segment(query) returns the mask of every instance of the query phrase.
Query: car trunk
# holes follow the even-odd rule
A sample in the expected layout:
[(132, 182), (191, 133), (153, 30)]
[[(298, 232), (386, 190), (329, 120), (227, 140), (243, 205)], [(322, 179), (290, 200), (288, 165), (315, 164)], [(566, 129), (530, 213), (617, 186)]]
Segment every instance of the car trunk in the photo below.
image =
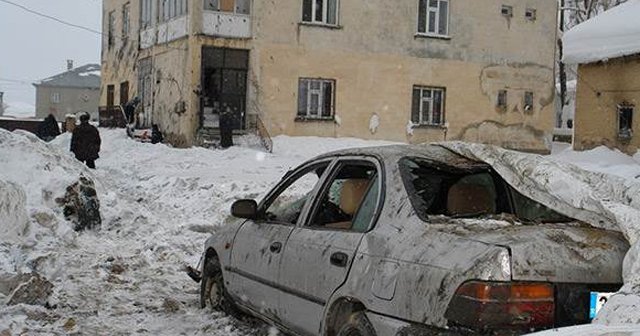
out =
[(505, 247), (509, 250), (511, 257), (511, 272), (513, 281), (522, 282), (544, 282), (553, 284), (555, 295), (555, 327), (586, 323), (590, 321), (592, 313), (590, 311), (592, 293), (608, 293), (617, 291), (622, 286), (622, 261), (629, 246), (622, 234), (573, 224), (541, 224), (528, 226), (515, 226), (484, 233), (475, 232), (469, 239)]

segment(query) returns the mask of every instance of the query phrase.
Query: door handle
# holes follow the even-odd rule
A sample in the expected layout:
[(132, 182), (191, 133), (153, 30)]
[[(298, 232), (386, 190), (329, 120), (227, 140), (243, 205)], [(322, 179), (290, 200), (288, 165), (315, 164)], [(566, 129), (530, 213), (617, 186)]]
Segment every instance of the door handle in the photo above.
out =
[(335, 266), (342, 267), (346, 267), (348, 262), (348, 258), (347, 254), (340, 252), (336, 252), (330, 255), (330, 263)]
[(282, 243), (278, 242), (275, 242), (270, 245), (270, 251), (273, 253), (279, 253), (281, 251), (282, 247)]

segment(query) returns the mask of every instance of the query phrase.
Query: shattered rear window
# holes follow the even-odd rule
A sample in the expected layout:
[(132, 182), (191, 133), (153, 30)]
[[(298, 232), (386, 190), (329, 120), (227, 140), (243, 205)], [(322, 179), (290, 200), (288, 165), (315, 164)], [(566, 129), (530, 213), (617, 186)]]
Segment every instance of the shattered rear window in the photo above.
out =
[(418, 158), (403, 158), (399, 162), (401, 176), (409, 198), (418, 216), (424, 221), (429, 221), (429, 216), (444, 216), (454, 218), (490, 218), (496, 215), (509, 214), (526, 223), (566, 222), (571, 220), (537, 202), (522, 195), (513, 189), (488, 167), (478, 167), (463, 169), (444, 165)]

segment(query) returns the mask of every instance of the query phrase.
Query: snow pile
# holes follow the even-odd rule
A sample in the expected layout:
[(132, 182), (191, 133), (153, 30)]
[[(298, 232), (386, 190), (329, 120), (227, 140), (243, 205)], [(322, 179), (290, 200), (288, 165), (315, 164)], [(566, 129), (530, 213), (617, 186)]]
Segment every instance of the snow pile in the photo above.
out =
[(640, 6), (640, 0), (630, 0), (570, 29), (563, 37), (564, 53), (563, 61), (570, 64), (581, 63), (590, 63), (635, 54), (640, 53)]
[[(50, 301), (53, 309), (23, 305), (3, 307), (0, 300), (0, 332), (7, 329), (13, 334), (65, 334), (73, 332), (91, 335), (103, 334), (108, 335), (142, 333), (157, 335), (252, 335), (269, 332), (236, 321), (223, 315), (199, 309), (198, 285), (188, 278), (183, 270), (185, 265), (196, 265), (201, 255), (204, 241), (229, 219), (229, 206), (238, 198), (258, 198), (269, 190), (289, 169), (318, 154), (337, 149), (385, 144), (354, 139), (336, 139), (275, 137), (273, 154), (252, 148), (234, 147), (224, 150), (208, 150), (200, 148), (181, 149), (135, 142), (126, 137), (123, 130), (100, 130), (103, 143), (96, 170), (91, 172), (69, 154), (70, 134), (64, 134), (47, 145), (28, 133), (0, 131), (0, 180), (19, 186), (25, 196), (24, 202), (13, 202), (10, 207), (25, 211), (11, 222), (21, 222), (25, 217), (31, 230), (28, 236), (15, 245), (4, 235), (0, 236), (0, 273), (38, 272), (54, 285)], [(76, 179), (81, 173), (93, 179), (96, 184), (103, 219), (102, 230), (75, 234), (52, 200), (63, 194), (67, 183)]]
[(6, 116), (12, 116), (20, 118), (33, 117), (35, 116), (35, 106), (31, 104), (22, 102), (5, 102), (5, 109), (3, 115)]
[[(442, 145), (466, 157), (488, 163), (512, 186), (521, 193), (566, 216), (580, 220), (596, 227), (622, 232), (632, 246), (625, 258), (623, 268), (624, 287), (610, 299), (597, 316), (595, 323), (610, 324), (640, 324), (640, 257), (640, 182), (603, 173), (586, 171), (562, 160), (570, 160), (571, 156), (584, 158), (591, 153), (572, 153), (565, 151), (553, 159), (538, 155), (526, 154), (486, 145), (451, 142)], [(620, 160), (619, 153), (600, 147), (592, 152), (589, 159), (581, 163), (593, 166), (603, 157), (616, 157), (615, 162)]]

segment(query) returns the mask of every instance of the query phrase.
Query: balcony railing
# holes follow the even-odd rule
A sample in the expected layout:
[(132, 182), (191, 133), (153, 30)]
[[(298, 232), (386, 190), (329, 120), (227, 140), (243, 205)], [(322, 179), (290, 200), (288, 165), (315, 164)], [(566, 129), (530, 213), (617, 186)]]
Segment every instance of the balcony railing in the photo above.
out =
[(203, 25), (202, 30), (204, 34), (214, 36), (234, 38), (251, 38), (251, 16), (247, 14), (242, 14), (229, 12), (205, 10), (203, 13)]

